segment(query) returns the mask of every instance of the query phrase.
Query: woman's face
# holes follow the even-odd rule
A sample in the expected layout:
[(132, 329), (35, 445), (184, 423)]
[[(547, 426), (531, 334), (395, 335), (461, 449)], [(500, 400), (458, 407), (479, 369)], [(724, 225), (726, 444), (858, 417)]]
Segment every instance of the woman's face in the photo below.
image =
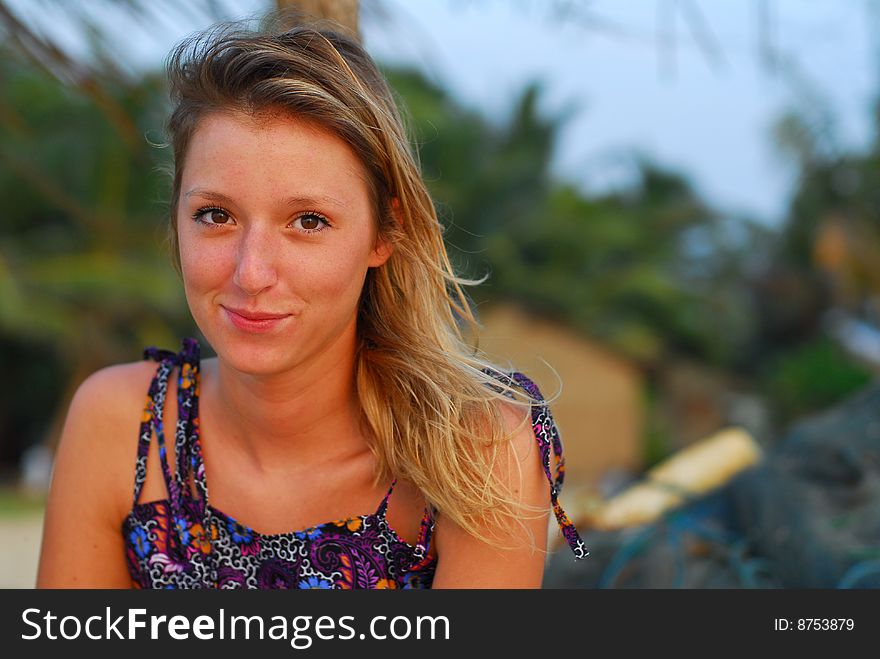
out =
[(187, 301), (197, 325), (222, 360), (241, 372), (266, 375), (309, 364), (318, 368), (353, 356), (358, 303), (368, 268), (382, 265), (391, 253), (391, 245), (377, 238), (366, 173), (359, 159), (344, 141), (311, 123), (285, 115), (253, 116), (243, 114), (213, 113), (202, 119), (192, 137), (183, 169), (177, 219), (181, 264)]

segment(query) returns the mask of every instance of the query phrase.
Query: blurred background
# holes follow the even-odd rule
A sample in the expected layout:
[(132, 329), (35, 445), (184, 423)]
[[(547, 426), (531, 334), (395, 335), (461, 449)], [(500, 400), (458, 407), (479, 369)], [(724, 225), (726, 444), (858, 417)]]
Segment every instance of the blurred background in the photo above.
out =
[(563, 547), (548, 558), (545, 587), (664, 588), (863, 588), (880, 586), (880, 138), (880, 0), (545, 0), (423, 0), (0, 0), (0, 195), (0, 395), (0, 587), (30, 587), (34, 583), (44, 500), (54, 449), (71, 396), (86, 375), (111, 363), (137, 360), (148, 344), (176, 349), (182, 336), (197, 335), (164, 242), (170, 159), (162, 128), (168, 109), (162, 63), (174, 42), (219, 20), (240, 19), (286, 5), (339, 21), (358, 33), (409, 111), (412, 133), (457, 266), (467, 274), (491, 277), (471, 292), (482, 322), (481, 348), (531, 375), (550, 398), (565, 443), (567, 467), (563, 502), (593, 554), (576, 565)]

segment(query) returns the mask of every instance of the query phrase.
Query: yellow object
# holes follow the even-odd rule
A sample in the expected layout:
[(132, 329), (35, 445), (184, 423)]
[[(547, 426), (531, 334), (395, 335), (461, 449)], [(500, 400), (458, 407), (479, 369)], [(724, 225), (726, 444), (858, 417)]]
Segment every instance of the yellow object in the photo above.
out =
[(589, 516), (588, 525), (606, 531), (652, 522), (669, 509), (679, 506), (689, 497), (703, 494), (724, 484), (737, 473), (759, 462), (761, 458), (761, 450), (749, 433), (739, 428), (727, 428), (684, 449), (663, 461), (647, 472), (645, 480), (636, 484), (607, 501)]

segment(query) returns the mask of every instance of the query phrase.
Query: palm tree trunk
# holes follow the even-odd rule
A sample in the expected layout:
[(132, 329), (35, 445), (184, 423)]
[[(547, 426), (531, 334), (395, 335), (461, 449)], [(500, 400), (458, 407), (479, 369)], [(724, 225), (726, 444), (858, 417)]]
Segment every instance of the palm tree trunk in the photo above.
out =
[(358, 19), (359, 11), (359, 0), (276, 0), (278, 10), (296, 10), (304, 15), (315, 19), (331, 21), (337, 23), (348, 33), (360, 40), (359, 23)]

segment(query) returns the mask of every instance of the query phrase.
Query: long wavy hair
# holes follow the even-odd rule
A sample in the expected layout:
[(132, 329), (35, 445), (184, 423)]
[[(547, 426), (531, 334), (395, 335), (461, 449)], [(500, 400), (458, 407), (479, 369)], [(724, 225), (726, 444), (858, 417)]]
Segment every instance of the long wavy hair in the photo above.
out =
[(486, 535), (487, 527), (499, 531), (537, 511), (520, 503), (504, 480), (493, 476), (502, 450), (512, 451), (499, 402), (521, 404), (524, 411), (531, 401), (525, 392), (514, 386), (471, 344), (478, 326), (463, 286), (479, 283), (455, 275), (444, 244), (443, 232), (393, 94), (371, 57), (355, 41), (324, 26), (303, 24), (286, 30), (270, 28), (265, 23), (255, 30), (242, 23), (222, 24), (188, 38), (175, 47), (166, 61), (173, 109), (167, 126), (175, 162), (168, 234), (176, 266), (180, 269), (176, 221), (182, 174), (191, 138), (204, 114), (220, 110), (284, 113), (314, 122), (344, 140), (361, 160), (369, 176), (369, 188), (378, 234), (395, 245), (388, 262), (369, 271), (361, 297), (357, 322), (356, 385), (363, 417), (372, 437), (371, 447), (377, 459), (377, 482), (394, 476), (411, 481), (435, 509), (476, 537), (498, 544)]

